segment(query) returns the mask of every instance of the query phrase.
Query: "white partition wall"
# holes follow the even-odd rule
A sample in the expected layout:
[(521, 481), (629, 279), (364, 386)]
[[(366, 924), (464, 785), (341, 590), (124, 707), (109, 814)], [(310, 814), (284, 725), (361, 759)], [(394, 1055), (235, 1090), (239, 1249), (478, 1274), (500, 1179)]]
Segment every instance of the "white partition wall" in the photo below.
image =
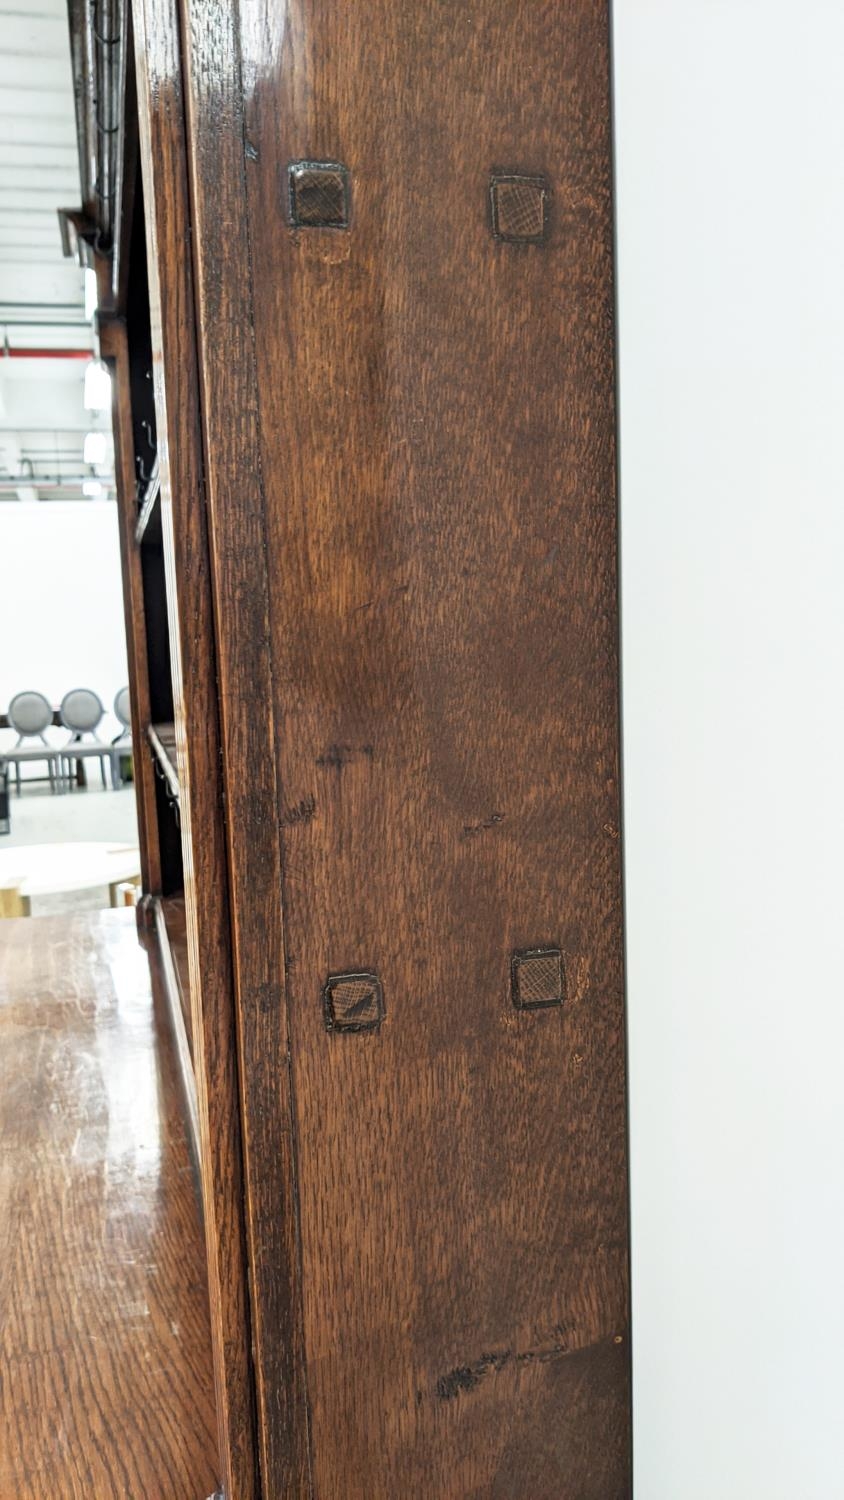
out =
[(622, 587), (632, 1153), (636, 1500), (835, 1500), (844, 1495), (844, 644), (844, 5), (827, 0), (615, 0), (621, 415)]
[[(97, 690), (109, 713), (100, 733), (106, 737), (119, 729), (110, 712), (114, 695), (128, 681), (116, 507), (113, 502), (86, 501), (53, 503), (8, 501), (0, 504), (0, 711), (4, 711), (15, 691), (36, 688), (57, 704), (70, 688), (84, 686)], [(13, 743), (14, 736), (2, 731), (3, 743)], [(60, 744), (63, 735), (57, 730), (53, 737)]]

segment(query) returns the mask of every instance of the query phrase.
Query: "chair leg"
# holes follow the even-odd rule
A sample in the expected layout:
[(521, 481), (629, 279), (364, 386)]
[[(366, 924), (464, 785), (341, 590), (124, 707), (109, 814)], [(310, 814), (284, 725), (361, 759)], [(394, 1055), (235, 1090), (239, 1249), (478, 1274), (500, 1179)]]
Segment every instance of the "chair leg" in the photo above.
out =
[(108, 784), (106, 768), (106, 754), (100, 754), (99, 758), (101, 769), (101, 774), (103, 789), (108, 789)]

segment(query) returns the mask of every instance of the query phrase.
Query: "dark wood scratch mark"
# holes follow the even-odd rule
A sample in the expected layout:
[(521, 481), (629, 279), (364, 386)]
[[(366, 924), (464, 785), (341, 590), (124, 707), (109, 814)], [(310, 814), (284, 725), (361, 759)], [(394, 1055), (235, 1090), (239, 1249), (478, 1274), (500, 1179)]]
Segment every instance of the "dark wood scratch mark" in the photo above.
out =
[(458, 1366), (439, 1378), (436, 1383), (436, 1393), (440, 1400), (452, 1400), (462, 1392), (469, 1392), (477, 1388), (488, 1374), (497, 1372), (509, 1365), (526, 1366), (537, 1364), (547, 1364), (566, 1357), (584, 1356), (599, 1348), (609, 1345), (617, 1346), (623, 1344), (623, 1336), (616, 1334), (587, 1346), (573, 1348), (567, 1340), (522, 1351), (506, 1350), (483, 1354), (473, 1364)]
[(479, 833), (490, 829), (499, 825), (504, 821), (504, 814), (497, 812), (493, 812), (488, 818), (476, 824), (463, 826), (462, 835), (463, 838), (469, 838), (473, 837)]
[(470, 1391), (476, 1388), (490, 1371), (496, 1371), (504, 1367), (513, 1357), (512, 1351), (507, 1350), (482, 1355), (473, 1364), (456, 1367), (437, 1380), (436, 1389), (438, 1397), (442, 1400), (454, 1399), (462, 1391)]
[(374, 747), (370, 744), (355, 746), (347, 744), (330, 744), (323, 755), (319, 756), (316, 761), (317, 766), (328, 766), (337, 769), (341, 769), (348, 764), (361, 758), (365, 758), (371, 761), (374, 757)]
[(352, 612), (356, 613), (368, 610), (374, 607), (379, 607), (387, 603), (393, 599), (409, 592), (409, 584), (398, 585), (391, 589), (385, 594), (371, 598), (354, 607)]
[(346, 1010), (345, 1017), (348, 1020), (359, 1017), (369, 1011), (372, 1005), (374, 998), (374, 990), (369, 990), (364, 994), (360, 1000)]
[(309, 794), (292, 807), (286, 809), (282, 812), (280, 821), (282, 826), (287, 827), (311, 821), (316, 813), (316, 799), (313, 794)]

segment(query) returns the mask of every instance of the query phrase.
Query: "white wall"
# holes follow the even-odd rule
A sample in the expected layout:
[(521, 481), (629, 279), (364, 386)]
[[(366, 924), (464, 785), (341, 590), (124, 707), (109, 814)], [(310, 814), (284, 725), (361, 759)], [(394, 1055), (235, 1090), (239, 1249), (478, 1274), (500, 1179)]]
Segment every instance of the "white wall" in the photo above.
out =
[[(53, 503), (0, 503), (0, 711), (5, 711), (16, 690), (35, 688), (56, 704), (70, 687), (87, 686), (98, 692), (109, 713), (100, 730), (101, 737), (113, 737), (118, 727), (110, 711), (116, 691), (128, 681), (116, 509), (115, 504), (88, 501)], [(15, 736), (0, 731), (0, 744), (13, 743)], [(67, 734), (54, 730), (53, 739), (61, 744)]]
[(844, 795), (844, 501), (841, 453), (844, 419), (844, 8), (835, 0), (614, 0), (620, 314), (623, 637), (632, 1150), (636, 1500), (835, 1500), (843, 1495), (842, 1434), (844, 1319)]

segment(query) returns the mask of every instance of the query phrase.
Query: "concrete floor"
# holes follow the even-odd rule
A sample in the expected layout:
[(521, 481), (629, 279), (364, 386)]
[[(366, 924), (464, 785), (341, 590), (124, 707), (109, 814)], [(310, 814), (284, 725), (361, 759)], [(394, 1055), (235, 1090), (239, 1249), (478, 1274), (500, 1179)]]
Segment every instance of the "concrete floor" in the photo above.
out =
[[(138, 838), (134, 787), (130, 785), (115, 791), (106, 791), (92, 784), (88, 789), (78, 789), (62, 795), (51, 794), (48, 786), (25, 786), (20, 797), (13, 793), (11, 797), (11, 834), (0, 836), (0, 849), (25, 845), (98, 841), (137, 845)], [(97, 910), (109, 906), (108, 886), (100, 888), (32, 898), (32, 916), (84, 910)]]

